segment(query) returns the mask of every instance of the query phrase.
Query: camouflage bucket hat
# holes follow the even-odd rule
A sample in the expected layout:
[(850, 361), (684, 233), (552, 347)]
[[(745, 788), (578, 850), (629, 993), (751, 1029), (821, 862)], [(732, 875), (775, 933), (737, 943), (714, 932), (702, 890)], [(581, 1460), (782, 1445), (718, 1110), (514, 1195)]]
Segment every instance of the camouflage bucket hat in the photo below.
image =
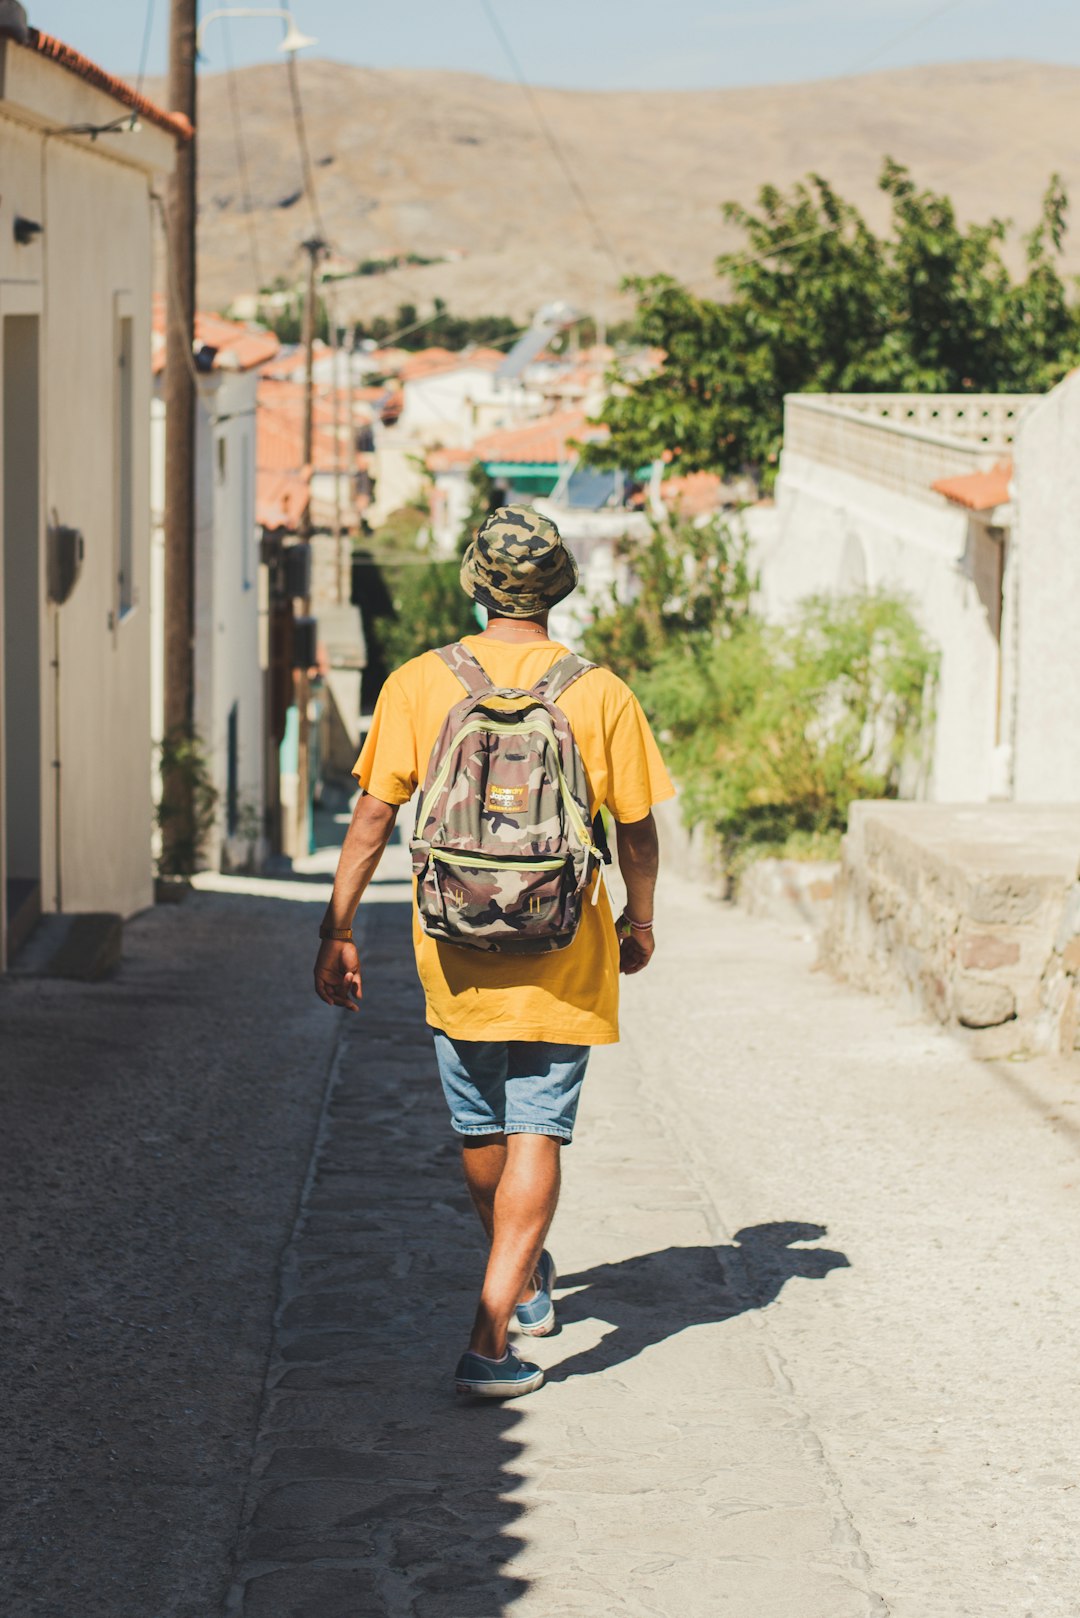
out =
[(466, 594), (493, 614), (506, 617), (531, 617), (542, 613), (569, 595), (578, 583), (577, 562), (565, 546), (555, 524), (528, 506), (505, 506), (489, 515), (464, 554), (459, 579)]

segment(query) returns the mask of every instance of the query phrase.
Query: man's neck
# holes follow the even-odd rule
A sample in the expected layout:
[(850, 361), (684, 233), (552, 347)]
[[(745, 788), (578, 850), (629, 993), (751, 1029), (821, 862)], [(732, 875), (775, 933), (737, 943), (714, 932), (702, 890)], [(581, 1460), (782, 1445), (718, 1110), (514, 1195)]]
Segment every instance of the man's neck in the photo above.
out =
[(534, 619), (509, 618), (490, 616), (482, 637), (512, 643), (523, 643), (545, 641), (549, 639), (548, 628), (548, 617), (546, 613), (542, 617)]

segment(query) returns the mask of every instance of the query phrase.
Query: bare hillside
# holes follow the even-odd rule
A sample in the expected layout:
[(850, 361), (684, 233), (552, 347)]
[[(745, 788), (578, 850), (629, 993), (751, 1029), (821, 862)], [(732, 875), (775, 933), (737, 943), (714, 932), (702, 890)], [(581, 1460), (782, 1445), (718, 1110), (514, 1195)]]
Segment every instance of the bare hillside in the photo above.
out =
[[(937, 66), (795, 85), (706, 92), (540, 92), (542, 104), (597, 222), (598, 231), (584, 215), (522, 93), (512, 84), (457, 73), (367, 70), (326, 61), (304, 61), (300, 73), (324, 222), (337, 254), (349, 260), (413, 251), (454, 261), (360, 280), (341, 293), (345, 315), (390, 312), (406, 297), (426, 308), (437, 293), (462, 313), (503, 312), (524, 317), (543, 300), (560, 295), (609, 316), (619, 311), (618, 271), (670, 271), (708, 289), (714, 255), (732, 242), (717, 211), (726, 198), (749, 200), (764, 181), (786, 182), (816, 168), (879, 220), (883, 214), (874, 182), (884, 153), (910, 165), (921, 182), (949, 190), (966, 216), (1006, 215), (1029, 227), (1050, 170), (1059, 169), (1080, 192), (1080, 69), (1018, 62)], [(236, 83), (251, 182), (258, 261), (263, 280), (299, 273), (298, 243), (310, 232), (283, 65), (243, 69)], [(201, 300), (218, 307), (255, 284), (225, 76), (208, 74), (201, 82)], [(1068, 253), (1070, 268), (1080, 269), (1080, 225)]]

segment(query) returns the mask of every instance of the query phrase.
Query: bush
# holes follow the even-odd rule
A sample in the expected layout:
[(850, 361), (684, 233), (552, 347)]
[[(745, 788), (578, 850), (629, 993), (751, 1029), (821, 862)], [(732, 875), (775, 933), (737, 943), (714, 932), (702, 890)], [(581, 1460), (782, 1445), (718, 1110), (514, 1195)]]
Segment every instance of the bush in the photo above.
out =
[(378, 619), (375, 628), (379, 648), (388, 672), (428, 649), (455, 641), (478, 630), (472, 602), (462, 591), (459, 581), (460, 563), (456, 560), (407, 563), (386, 570), (385, 574), (393, 604), (393, 615)]
[(763, 854), (827, 855), (835, 851), (853, 799), (895, 796), (924, 766), (936, 659), (906, 603), (883, 593), (834, 598), (814, 597), (803, 603), (788, 626), (768, 626), (747, 615), (727, 637), (672, 640), (641, 681), (638, 693), (665, 740), (669, 760), (682, 785), (684, 814), (690, 823), (708, 821), (719, 834), (730, 871)]
[(628, 539), (621, 542), (620, 555), (631, 558), (636, 588), (631, 600), (620, 599), (616, 591), (605, 609), (596, 613), (584, 636), (585, 653), (632, 683), (662, 660), (676, 641), (685, 652), (732, 634), (748, 617), (755, 580), (750, 570), (747, 539), (742, 529), (717, 516), (700, 525), (677, 517), (650, 523), (650, 538), (643, 547)]

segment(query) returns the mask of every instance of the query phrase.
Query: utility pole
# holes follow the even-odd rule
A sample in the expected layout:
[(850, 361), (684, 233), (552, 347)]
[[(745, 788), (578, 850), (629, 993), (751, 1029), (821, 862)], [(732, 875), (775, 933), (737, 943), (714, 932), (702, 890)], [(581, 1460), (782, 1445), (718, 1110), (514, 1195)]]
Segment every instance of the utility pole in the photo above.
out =
[[(167, 324), (165, 382), (166, 424), (164, 550), (164, 723), (166, 747), (162, 782), (163, 800), (169, 811), (163, 818), (163, 866), (169, 871), (193, 864), (196, 854), (193, 782), (176, 755), (192, 742), (194, 727), (194, 617), (195, 429), (196, 394), (193, 353), (196, 270), (196, 135), (179, 145), (167, 195)], [(185, 115), (196, 130), (196, 40), (197, 0), (171, 0), (168, 108)]]
[[(301, 613), (305, 619), (311, 616), (310, 585), (313, 487), (314, 483), (314, 348), (316, 324), (317, 264), (326, 244), (319, 237), (313, 237), (302, 244), (308, 255), (307, 282), (304, 308), (303, 337), (305, 352), (304, 406), (302, 451), (308, 482), (308, 494), (300, 530), (300, 540), (309, 546), (309, 573), (308, 594), (302, 598)], [(298, 722), (297, 803), (292, 853), (302, 855), (308, 853), (309, 817), (311, 790), (310, 685), (307, 668), (293, 668), (294, 698)]]
[(339, 606), (345, 601), (344, 576), (344, 558), (341, 484), (343, 471), (340, 381), (339, 375), (340, 346), (340, 329), (337, 322), (336, 300), (331, 309), (333, 324), (333, 421), (335, 453), (334, 458), (334, 529), (335, 541), (334, 548), (336, 583), (336, 599)]
[[(350, 507), (349, 530), (351, 536), (356, 539), (360, 533), (358, 499), (357, 444), (358, 440), (356, 413), (356, 381), (357, 325), (354, 321), (350, 335), (350, 342), (347, 359), (348, 371), (348, 454), (347, 460), (350, 495)], [(350, 567), (350, 596), (351, 592), (351, 571)]]
[[(326, 244), (319, 238), (312, 237), (301, 244), (308, 255), (307, 282), (304, 308), (303, 339), (305, 350), (305, 377), (303, 439), (303, 456), (310, 480), (314, 470), (313, 457), (314, 433), (314, 346), (316, 330), (316, 266)], [(309, 500), (300, 536), (307, 541), (312, 531), (310, 488), (309, 483)]]

